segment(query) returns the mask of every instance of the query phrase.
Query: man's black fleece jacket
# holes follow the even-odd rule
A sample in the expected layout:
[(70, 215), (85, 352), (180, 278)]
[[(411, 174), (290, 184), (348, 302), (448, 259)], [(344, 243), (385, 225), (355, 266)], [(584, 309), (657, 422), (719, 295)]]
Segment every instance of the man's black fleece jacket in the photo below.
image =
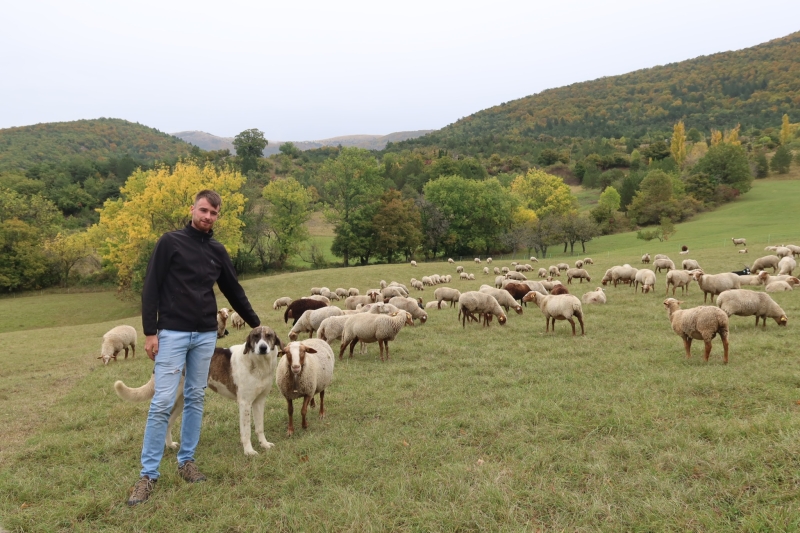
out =
[(204, 332), (217, 330), (217, 305), (213, 288), (215, 281), (236, 312), (252, 327), (260, 326), (260, 319), (253, 310), (238, 280), (229, 255), (222, 244), (213, 239), (213, 232), (205, 233), (188, 224), (185, 228), (164, 234), (157, 242), (147, 267), (142, 297), (142, 316), (144, 335), (154, 335), (161, 329), (190, 332)]

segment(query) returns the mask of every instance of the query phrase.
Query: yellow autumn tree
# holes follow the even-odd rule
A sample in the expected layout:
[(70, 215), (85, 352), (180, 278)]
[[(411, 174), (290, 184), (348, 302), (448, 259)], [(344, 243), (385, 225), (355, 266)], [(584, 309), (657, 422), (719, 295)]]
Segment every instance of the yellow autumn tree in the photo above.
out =
[(686, 144), (686, 140), (685, 129), (683, 121), (679, 121), (674, 127), (670, 148), (671, 155), (680, 169), (683, 165), (687, 157)]
[(739, 139), (739, 134), (741, 125), (737, 123), (737, 126), (731, 130), (726, 133), (725, 137), (723, 142), (733, 145), (741, 145), (741, 141)]
[(711, 146), (715, 146), (721, 143), (723, 139), (723, 135), (721, 131), (712, 129), (711, 132)]
[(780, 141), (782, 145), (786, 145), (791, 139), (792, 133), (792, 128), (789, 119), (788, 114), (784, 114), (782, 120), (782, 124), (780, 132)]
[(511, 191), (520, 201), (522, 206), (533, 211), (540, 220), (549, 215), (562, 215), (577, 211), (578, 204), (577, 199), (560, 177), (552, 175), (538, 169), (530, 169), (526, 175), (521, 175), (514, 179), (511, 185)]
[(94, 251), (90, 237), (88, 233), (84, 231), (71, 233), (67, 232), (60, 232), (54, 237), (45, 241), (44, 246), (45, 252), (52, 258), (57, 266), (62, 285), (66, 287), (71, 269), (80, 261), (90, 256)]
[(99, 210), (100, 222), (90, 228), (89, 233), (94, 240), (104, 261), (116, 268), (120, 290), (140, 291), (148, 260), (156, 241), (164, 233), (182, 228), (191, 221), (190, 209), (196, 193), (204, 189), (216, 190), (222, 197), (220, 216), (214, 227), (214, 238), (225, 246), (230, 255), (235, 255), (240, 244), (242, 222), (240, 218), (244, 210), (245, 198), (239, 191), (246, 179), (238, 172), (216, 170), (211, 164), (201, 167), (191, 162), (180, 162), (173, 168), (163, 167), (148, 171), (136, 170), (120, 190), (121, 198), (107, 201)]

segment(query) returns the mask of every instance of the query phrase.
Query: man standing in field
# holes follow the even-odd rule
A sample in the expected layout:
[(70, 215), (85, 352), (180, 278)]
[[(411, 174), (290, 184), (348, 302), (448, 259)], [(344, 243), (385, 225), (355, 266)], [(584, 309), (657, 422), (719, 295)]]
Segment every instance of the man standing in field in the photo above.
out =
[(180, 446), (177, 456), (179, 475), (188, 482), (200, 482), (206, 479), (194, 463), (194, 453), (199, 440), (203, 411), (204, 394), (211, 360), (217, 340), (217, 307), (213, 288), (215, 281), (231, 305), (251, 327), (259, 326), (260, 322), (237, 279), (231, 259), (222, 244), (213, 239), (212, 228), (220, 214), (221, 198), (215, 191), (205, 190), (198, 192), (191, 208), (191, 222), (182, 229), (166, 233), (158, 240), (147, 267), (142, 298), (142, 315), (146, 354), (154, 361), (155, 391), (148, 414), (141, 457), (142, 471), (127, 502), (131, 506), (147, 501), (159, 476), (158, 469), (163, 456), (168, 422), (181, 378), (185, 374)]

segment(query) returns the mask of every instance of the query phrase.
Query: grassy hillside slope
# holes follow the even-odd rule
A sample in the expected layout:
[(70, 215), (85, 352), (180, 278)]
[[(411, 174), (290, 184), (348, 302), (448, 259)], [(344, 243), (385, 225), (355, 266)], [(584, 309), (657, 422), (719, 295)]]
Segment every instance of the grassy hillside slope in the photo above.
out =
[(180, 139), (146, 126), (119, 119), (101, 118), (57, 123), (45, 123), (29, 126), (0, 129), (0, 170), (23, 170), (40, 163), (57, 163), (72, 156), (78, 156), (101, 160), (128, 155), (137, 161), (150, 163), (154, 161), (172, 159), (190, 154), (191, 146)]
[(603, 137), (640, 136), (652, 131), (671, 132), (674, 123), (682, 119), (688, 129), (694, 127), (702, 131), (734, 127), (739, 122), (744, 128), (780, 125), (782, 115), (787, 112), (796, 122), (800, 109), (800, 63), (796, 59), (800, 53), (800, 32), (750, 48), (722, 53), (547, 90), (477, 112), (429, 135), (397, 144), (394, 149), (422, 146), (437, 146), (475, 155), (504, 154), (520, 143), (534, 143), (541, 134), (557, 137)]
[[(250, 459), (241, 453), (236, 404), (209, 391), (197, 462), (210, 480), (198, 486), (185, 485), (176, 475), (174, 451), (166, 452), (157, 489), (146, 507), (130, 509), (123, 504), (136, 477), (147, 404), (125, 404), (112, 393), (114, 379), (136, 386), (147, 381), (153, 365), (144, 355), (103, 366), (95, 359), (103, 332), (123, 322), (141, 328), (139, 317), (108, 321), (108, 315), (121, 312), (111, 301), (71, 325), (51, 326), (45, 312), (54, 302), (38, 296), (0, 301), (0, 424), (4, 429), (0, 450), (0, 525), (10, 530), (153, 531), (215, 531), (235, 529), (445, 531), (525, 530), (790, 531), (800, 526), (800, 438), (800, 368), (792, 356), (800, 317), (800, 290), (772, 295), (790, 317), (788, 327), (753, 328), (753, 318), (731, 317), (731, 360), (723, 366), (718, 339), (707, 364), (700, 356), (702, 343), (695, 342), (693, 358), (685, 360), (681, 340), (671, 331), (663, 305), (664, 275), (659, 273), (656, 294), (636, 294), (629, 287), (607, 287), (608, 305), (585, 308), (586, 337), (571, 338), (568, 324), (559, 321), (555, 334), (544, 334), (545, 320), (535, 306), (510, 316), (506, 326), (462, 328), (453, 309), (432, 310), (426, 324), (401, 331), (385, 364), (377, 360), (377, 346), (336, 364), (333, 384), (326, 395), (326, 420), (310, 415), (310, 427), (286, 438), (286, 403), (276, 389), (267, 397), (266, 437), (277, 446)], [(800, 181), (765, 180), (736, 203), (679, 226), (674, 241), (647, 244), (647, 252), (669, 254), (678, 261), (678, 245), (688, 243), (696, 260), (709, 272), (729, 270), (746, 257), (752, 261), (774, 235), (800, 244), (800, 213), (786, 206), (800, 191)], [(243, 283), (259, 316), (285, 339), (289, 328), (271, 307), (275, 297), (306, 295), (311, 286), (374, 288), (381, 279), (402, 281), (434, 273), (455, 273), (455, 267), (442, 262), (331, 269), (252, 279)], [(644, 244), (628, 233), (589, 242), (593, 283), (569, 287), (580, 296), (613, 264), (637, 263)], [(463, 264), (478, 280), (451, 283), (464, 292), (494, 279), (473, 263)], [(17, 331), (8, 326), (27, 313), (40, 313), (40, 330)], [(751, 254), (739, 255), (728, 239), (748, 237)], [(703, 304), (695, 284), (684, 298), (686, 308)], [(234, 331), (220, 345), (243, 343), (246, 331)], [(431, 300), (433, 290), (413, 294)]]

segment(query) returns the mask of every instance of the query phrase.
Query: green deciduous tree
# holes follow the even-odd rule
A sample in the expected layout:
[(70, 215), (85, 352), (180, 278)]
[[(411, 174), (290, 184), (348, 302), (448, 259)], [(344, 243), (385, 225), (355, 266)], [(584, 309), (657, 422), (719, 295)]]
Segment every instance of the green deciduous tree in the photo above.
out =
[(769, 173), (769, 164), (765, 154), (763, 151), (759, 151), (754, 160), (756, 168), (756, 179), (760, 179), (768, 177)]
[(700, 205), (698, 201), (680, 194), (683, 189), (683, 184), (668, 174), (660, 170), (655, 170), (649, 172), (642, 181), (639, 190), (628, 208), (628, 216), (637, 223), (642, 225), (658, 223), (664, 216), (674, 220), (682, 220), (697, 210)]
[(404, 200), (401, 193), (396, 190), (389, 190), (382, 196), (379, 208), (373, 218), (373, 224), (376, 243), (375, 242), (376, 253), (390, 263), (394, 262), (394, 257), (398, 252), (403, 254), (408, 262), (422, 240), (420, 214), (413, 200)]
[(770, 163), (770, 167), (772, 171), (781, 174), (785, 174), (789, 172), (792, 159), (792, 151), (785, 145), (781, 145), (776, 150), (775, 154), (774, 154)]
[(249, 171), (257, 168), (257, 162), (259, 158), (263, 157), (263, 151), (269, 143), (260, 130), (254, 128), (243, 131), (234, 137), (233, 144), (240, 162), (241, 170), (242, 174), (246, 175)]
[(372, 221), (379, 205), (379, 200), (383, 192), (383, 180), (378, 163), (374, 156), (364, 149), (347, 147), (342, 149), (337, 158), (325, 160), (318, 173), (324, 183), (325, 192), (331, 208), (327, 214), (328, 220), (334, 224), (336, 234), (331, 250), (334, 255), (342, 257), (345, 266), (349, 266), (351, 257), (359, 257), (362, 264), (366, 264), (374, 249), (374, 239)]
[(709, 176), (715, 184), (724, 184), (737, 189), (741, 194), (750, 190), (753, 178), (746, 153), (742, 146), (725, 142), (719, 142), (710, 147), (706, 153), (691, 170), (691, 174), (703, 173)]
[(305, 224), (310, 218), (310, 212), (311, 196), (306, 188), (291, 177), (284, 179), (276, 179), (264, 188), (262, 193), (268, 204), (267, 212), (265, 220), (270, 233), (274, 236), (274, 261), (277, 268), (283, 268), (290, 256), (298, 253), (304, 241), (308, 240), (308, 231)]
[(75, 265), (82, 260), (88, 257), (95, 251), (88, 233), (84, 231), (81, 232), (60, 232), (53, 238), (46, 241), (44, 247), (47, 254), (53, 259), (60, 276), (61, 284), (66, 287), (68, 282), (70, 272)]

